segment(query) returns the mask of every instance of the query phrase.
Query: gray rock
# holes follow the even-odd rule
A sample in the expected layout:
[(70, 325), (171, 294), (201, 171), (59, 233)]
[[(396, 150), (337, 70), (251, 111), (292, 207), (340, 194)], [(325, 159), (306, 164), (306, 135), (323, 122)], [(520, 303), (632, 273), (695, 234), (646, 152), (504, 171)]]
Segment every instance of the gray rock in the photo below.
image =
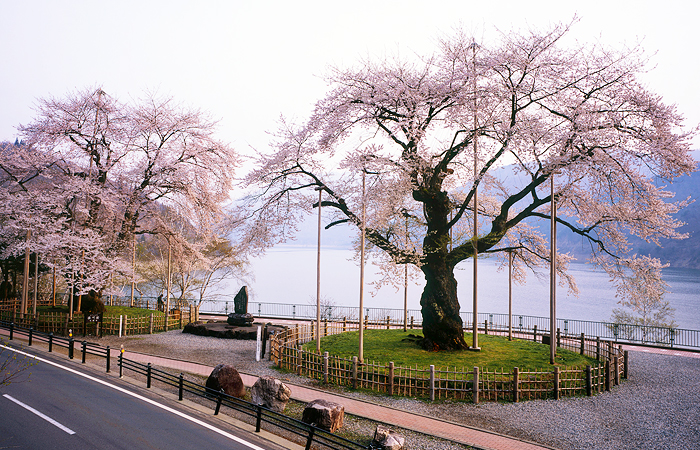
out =
[(302, 421), (304, 422), (326, 430), (330, 432), (334, 432), (343, 426), (344, 414), (344, 406), (337, 403), (331, 402), (321, 399), (317, 399), (308, 403), (305, 408), (302, 415)]
[(403, 450), (405, 443), (405, 437), (399, 434), (382, 425), (378, 425), (375, 432), (372, 444), (372, 448), (375, 448), (387, 450)]
[(255, 383), (251, 389), (252, 402), (277, 412), (283, 412), (290, 398), (291, 390), (283, 383), (278, 379), (268, 376), (261, 376)]

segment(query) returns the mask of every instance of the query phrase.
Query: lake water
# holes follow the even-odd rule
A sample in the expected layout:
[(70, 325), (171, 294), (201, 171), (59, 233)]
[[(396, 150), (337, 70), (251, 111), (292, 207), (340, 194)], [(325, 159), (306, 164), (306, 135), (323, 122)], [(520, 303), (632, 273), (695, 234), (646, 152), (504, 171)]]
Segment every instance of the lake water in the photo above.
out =
[[(280, 246), (269, 251), (265, 256), (252, 261), (253, 279), (248, 282), (249, 302), (256, 302), (316, 305), (316, 250), (308, 247)], [(593, 270), (591, 265), (572, 264), (569, 271), (576, 279), (580, 292), (578, 297), (569, 294), (565, 288), (557, 287), (557, 318), (597, 321), (609, 321), (613, 308), (618, 307), (614, 288), (604, 272)], [(321, 295), (324, 300), (338, 306), (357, 306), (359, 302), (359, 266), (350, 250), (322, 249), (321, 260)], [(686, 269), (667, 269), (663, 272), (671, 291), (665, 297), (675, 309), (675, 320), (680, 328), (700, 330), (700, 270)], [(478, 266), (478, 295), (479, 313), (508, 313), (508, 269), (498, 271), (495, 261), (481, 259)], [(549, 313), (549, 278), (539, 279), (529, 272), (526, 285), (513, 284), (513, 313), (547, 317)], [(372, 265), (368, 264), (365, 269), (364, 307), (403, 309), (403, 286), (397, 291), (392, 287), (383, 287), (373, 296), (369, 284), (377, 275)], [(468, 260), (457, 267), (458, 294), (463, 311), (472, 312), (472, 261)], [(423, 285), (408, 284), (408, 309), (420, 309), (419, 301)], [(241, 286), (237, 284), (228, 287), (228, 293), (234, 295)]]

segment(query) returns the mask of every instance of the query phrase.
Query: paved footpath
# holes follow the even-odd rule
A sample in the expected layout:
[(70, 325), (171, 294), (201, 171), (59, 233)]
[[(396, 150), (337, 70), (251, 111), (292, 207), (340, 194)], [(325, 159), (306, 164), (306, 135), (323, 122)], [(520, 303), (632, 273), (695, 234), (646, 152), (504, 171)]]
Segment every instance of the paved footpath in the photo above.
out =
[[(447, 439), (481, 449), (498, 450), (526, 450), (547, 449), (551, 448), (495, 433), (466, 426), (371, 403), (343, 396), (304, 386), (285, 383), (290, 387), (293, 399), (303, 402), (308, 402), (315, 399), (323, 399), (344, 405), (347, 413), (415, 431)], [(144, 364), (148, 363), (181, 371), (208, 377), (214, 368), (202, 364), (182, 361), (134, 352), (125, 351), (124, 357)], [(258, 377), (245, 374), (241, 374), (244, 384), (250, 387), (255, 383)]]

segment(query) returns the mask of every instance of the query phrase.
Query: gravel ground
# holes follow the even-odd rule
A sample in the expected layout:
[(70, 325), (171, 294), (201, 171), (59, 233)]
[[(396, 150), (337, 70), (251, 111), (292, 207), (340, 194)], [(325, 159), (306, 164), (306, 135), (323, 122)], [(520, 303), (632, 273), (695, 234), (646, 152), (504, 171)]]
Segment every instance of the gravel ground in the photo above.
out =
[[(630, 378), (611, 391), (593, 397), (513, 403), (483, 403), (476, 405), (469, 403), (444, 401), (431, 404), (421, 400), (371, 395), (365, 393), (347, 392), (337, 387), (329, 388), (346, 395), (426, 415), (477, 427), (563, 449), (700, 449), (700, 358), (673, 356), (630, 351)], [(100, 339), (98, 343), (116, 348), (123, 344), (125, 349), (201, 363), (213, 366), (222, 363), (231, 364), (242, 372), (257, 375), (271, 375), (294, 384), (319, 386), (315, 381), (289, 374), (282, 374), (273, 369), (269, 360), (256, 362), (254, 357), (255, 341), (230, 340), (196, 336), (172, 331), (167, 333), (119, 338), (111, 336)], [(416, 442), (413, 436), (411, 448), (453, 448), (443, 442), (436, 445)]]

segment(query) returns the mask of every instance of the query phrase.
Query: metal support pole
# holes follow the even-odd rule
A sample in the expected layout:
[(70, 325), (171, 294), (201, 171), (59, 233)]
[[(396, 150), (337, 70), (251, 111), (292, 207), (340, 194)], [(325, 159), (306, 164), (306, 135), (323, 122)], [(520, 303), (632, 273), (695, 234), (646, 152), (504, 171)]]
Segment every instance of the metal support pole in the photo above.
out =
[[(320, 331), (320, 325), (321, 293), (320, 283), (321, 271), (321, 233), (322, 215), (321, 217), (322, 209), (321, 205), (322, 197), (322, 190), (319, 186), (318, 191), (318, 217), (317, 240), (317, 262), (316, 285), (316, 329)], [(319, 332), (316, 333), (316, 350), (319, 354), (321, 348), (320, 341), (321, 337)]]
[(478, 344), (478, 322), (477, 303), (478, 255), (478, 208), (477, 189), (478, 167), (478, 145), (477, 132), (478, 128), (477, 105), (477, 98), (476, 93), (477, 89), (476, 74), (476, 55), (477, 45), (474, 41), (471, 46), (473, 52), (472, 59), (472, 68), (473, 94), (474, 98), (473, 105), (473, 125), (474, 131), (473, 148), (474, 164), (473, 169), (474, 183), (473, 206), (473, 303), (473, 343), (470, 349), (477, 351), (481, 350)]
[(218, 393), (217, 397), (217, 401), (214, 414), (217, 415), (219, 414), (223, 398), (223, 390), (220, 390)]
[(509, 256), (508, 278), (509, 280), (509, 307), (508, 312), (509, 310), (508, 317), (508, 338), (510, 342), (513, 336), (512, 317), (512, 274), (513, 254), (512, 250), (508, 252)]
[(309, 431), (309, 433), (307, 438), (307, 442), (305, 448), (305, 450), (310, 450), (313, 442), (315, 427), (311, 425)]
[(257, 405), (256, 412), (256, 427), (255, 431), (259, 433), (261, 429), (262, 407), (259, 405)]
[(358, 359), (361, 364), (364, 360), (363, 352), (364, 344), (364, 326), (362, 320), (362, 313), (364, 306), (364, 275), (365, 253), (365, 232), (366, 210), (366, 173), (363, 168), (362, 175), (362, 191), (361, 234), (360, 238), (361, 242), (360, 259), (360, 281), (359, 304), (359, 342)]
[(550, 232), (550, 364), (555, 364), (556, 352), (555, 330), (556, 328), (556, 204), (554, 192), (554, 173), (551, 174), (551, 188), (550, 193), (551, 197)]

